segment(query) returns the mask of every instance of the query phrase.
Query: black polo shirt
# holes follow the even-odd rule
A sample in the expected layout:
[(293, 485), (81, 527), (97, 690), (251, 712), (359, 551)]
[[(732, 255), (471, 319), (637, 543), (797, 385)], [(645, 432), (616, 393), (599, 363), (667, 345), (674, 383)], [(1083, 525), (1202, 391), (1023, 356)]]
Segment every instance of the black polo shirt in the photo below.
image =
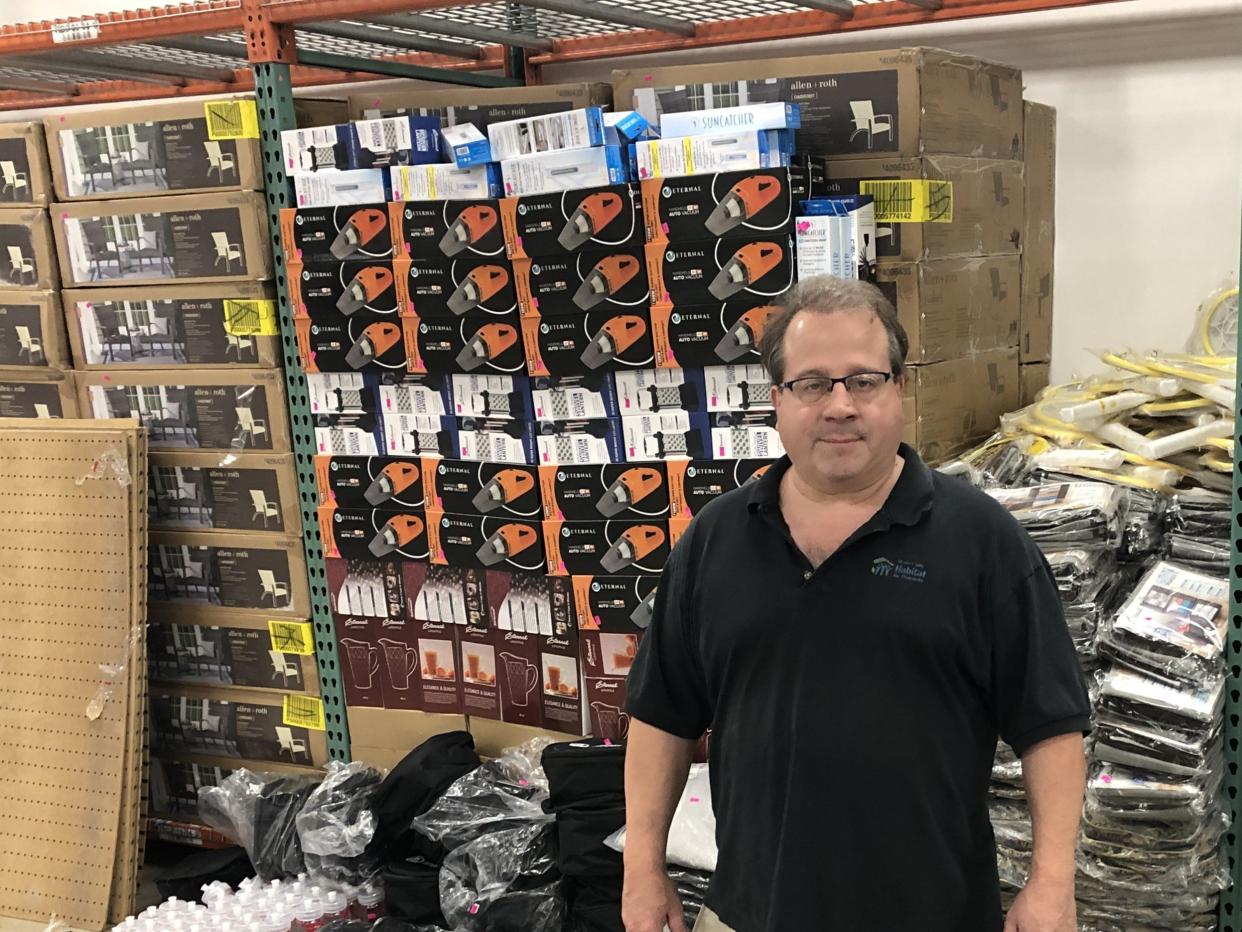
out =
[(694, 740), (712, 726), (711, 775), (720, 859), (707, 903), (737, 932), (991, 932), (1002, 929), (995, 848), (987, 807), (989, 777), (998, 733), (1020, 753), (1047, 737), (1089, 729), (1089, 699), (1048, 566), (1033, 542), (997, 503), (958, 480), (932, 472), (904, 445), (905, 467), (883, 508), (817, 569), (795, 547), (779, 506), (779, 486), (790, 461), (779, 461), (758, 481), (720, 497), (703, 510), (674, 550), (661, 578), (652, 624), (629, 676), (629, 714), (671, 734)]

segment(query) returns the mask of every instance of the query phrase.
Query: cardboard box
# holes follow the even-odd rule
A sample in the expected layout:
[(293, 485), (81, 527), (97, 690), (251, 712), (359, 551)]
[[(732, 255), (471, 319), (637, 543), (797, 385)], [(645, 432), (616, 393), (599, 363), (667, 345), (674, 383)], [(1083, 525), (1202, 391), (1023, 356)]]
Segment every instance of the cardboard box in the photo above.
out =
[(400, 509), (343, 508), (332, 504), (324, 504), (318, 508), (317, 513), (325, 557), (352, 560), (425, 560), (429, 558), (429, 541), (427, 531), (427, 514), (421, 509), (410, 508)]
[(525, 357), (522, 336), (522, 322), (515, 310), (506, 314), (498, 315), (472, 311), (459, 318), (426, 320), (409, 318), (416, 333), (417, 355), (410, 371), (441, 375), (456, 373), (521, 374)]
[(1027, 144), (1025, 168), (1025, 223), (1023, 237), (1020, 359), (1023, 364), (1049, 360), (1051, 356), (1053, 314), (1056, 177), (1056, 110), (1045, 105), (1025, 102)]
[(619, 110), (631, 105), (654, 124), (662, 114), (712, 108), (712, 97), (694, 90), (706, 86), (744, 104), (779, 101), (799, 104), (801, 124), (797, 137), (799, 151), (839, 158), (954, 153), (987, 158), (1022, 158), (1021, 73), (1015, 69), (954, 53), (926, 48), (902, 49), (620, 70), (613, 72), (613, 88)]
[(496, 518), (519, 518), (539, 521), (542, 511), (540, 493), (539, 472), (536, 467), (523, 464), (476, 462), (430, 457), (422, 459), (423, 487), (426, 492), (429, 508), (455, 515), (472, 515)]
[(505, 244), (501, 221), (501, 202), (496, 199), (475, 199), (469, 200), (411, 201), (398, 202), (390, 205), (390, 220), (398, 256), (418, 260), (452, 259), (501, 260), (505, 259)]
[(413, 622), (408, 631), (419, 654), (416, 664), (422, 696), (421, 706), (424, 710), (460, 714), (464, 708), (460, 631), (467, 623), (465, 570), (406, 561), (402, 566), (407, 608), (406, 618)]
[(595, 148), (547, 152), (501, 161), (505, 197), (517, 197), (620, 184), (630, 180), (626, 155), (620, 147), (603, 146)]
[(315, 261), (305, 264), (299, 260), (288, 262), (286, 275), (294, 318), (316, 318), (327, 321), (344, 319), (361, 312), (371, 315), (399, 316), (403, 306), (398, 295), (398, 272), (392, 259), (371, 260)]
[(618, 416), (620, 412), (613, 373), (599, 373), (585, 376), (536, 377), (531, 380), (531, 395), (535, 418), (540, 420), (593, 419)]
[(571, 741), (581, 736), (581, 726), (571, 733), (544, 728), (495, 721), (475, 716), (469, 718), (469, 730), (475, 741), (475, 749), (479, 754), (490, 758), (500, 756), (506, 749), (521, 745), (537, 738), (545, 738), (555, 742)]
[(653, 302), (677, 305), (706, 305), (727, 303), (752, 307), (770, 303), (791, 287), (795, 277), (795, 266), (792, 237), (787, 236), (741, 240), (714, 240), (668, 245), (648, 244), (646, 254)]
[(622, 311), (610, 310), (588, 312), (580, 317), (563, 316), (546, 318), (530, 316), (521, 319), (527, 370), (531, 376), (569, 376), (622, 371), (654, 365), (650, 317), (646, 308), (633, 308)]
[(466, 168), (461, 168), (451, 164), (432, 164), (395, 166), (389, 169), (391, 194), (394, 201), (433, 201), (453, 199), (485, 199), (499, 197), (502, 192), (500, 167), (494, 163)]
[(529, 378), (525, 376), (454, 374), (451, 378), (452, 410), (456, 416), (491, 418), (496, 417), (510, 417), (516, 419), (534, 419), (534, 405)]
[(266, 206), (262, 193), (242, 192), (65, 204), (56, 206), (54, 229), (61, 273), (67, 285), (98, 286), (122, 282), (133, 284), (199, 283), (229, 281), (253, 282), (273, 277)]
[(76, 374), (82, 411), (96, 418), (137, 417), (147, 428), (152, 450), (180, 450), (191, 448), (237, 454), (250, 451), (288, 452), (291, 448), (282, 372), (275, 370), (199, 371), (183, 370), (88, 372)]
[(486, 135), (469, 122), (450, 127), (441, 127), (442, 152), (446, 160), (451, 162), (459, 168), (468, 168), (496, 161)]
[(0, 418), (79, 418), (79, 406), (74, 374), (53, 370), (24, 369), (0, 371)]
[(759, 363), (709, 366), (702, 371), (706, 395), (706, 408), (708, 412), (732, 411), (743, 412), (773, 409), (772, 396), (772, 382), (765, 368)]
[(346, 318), (331, 310), (313, 312), (313, 317), (295, 319), (295, 329), (299, 358), (304, 369), (309, 373), (358, 371), (381, 374), (394, 374), (399, 378), (408, 373), (419, 371), (415, 332), (416, 318), (377, 314), (359, 311)]
[(65, 335), (65, 322), (59, 294), (55, 292), (9, 291), (0, 288), (0, 366), (6, 367), (66, 369), (71, 367), (68, 342)]
[(731, 131), (719, 133), (641, 140), (629, 146), (630, 172), (635, 181), (644, 181), (650, 179), (714, 173), (729, 170), (774, 168), (786, 165), (791, 144), (781, 131)]
[[(888, 181), (911, 182), (887, 186), (881, 191), (874, 191), (876, 216), (877, 258), (909, 260), (970, 256), (1017, 254), (1022, 250), (1024, 170), (1022, 162), (987, 160), (949, 156), (930, 157), (902, 160), (865, 159), (830, 162), (828, 185), (831, 197), (861, 193), (861, 181)], [(932, 208), (918, 216), (940, 218), (924, 221), (894, 222), (892, 212), (908, 206), (921, 181), (932, 182)]]
[(761, 477), (772, 464), (772, 459), (713, 460), (696, 459), (671, 461), (666, 465), (669, 479), (670, 514), (675, 519), (691, 518), (698, 514), (710, 501)]
[(670, 490), (668, 473), (664, 463), (614, 464), (599, 466), (541, 465), (539, 471), (544, 520), (599, 521), (614, 518), (629, 519), (664, 518), (670, 515)]
[(784, 455), (785, 451), (776, 426), (775, 411), (719, 412), (710, 416), (712, 425), (710, 451), (711, 459), (774, 459)]
[(0, 204), (46, 207), (52, 196), (52, 185), (43, 125), (37, 122), (0, 123)]
[(151, 742), (165, 753), (199, 753), (215, 757), (321, 766), (328, 762), (326, 732), (284, 724), (281, 699), (267, 693), (250, 690), (191, 686), (153, 688), (150, 699)]
[(586, 682), (587, 705), (589, 712), (590, 732), (594, 737), (620, 743), (625, 741), (628, 735), (630, 720), (628, 713), (624, 711), (627, 699), (626, 677), (587, 677)]
[(935, 362), (1017, 345), (1019, 336), (1020, 278), (1020, 258), (1016, 256), (995, 257), (931, 260), (915, 263), (884, 262), (878, 266), (876, 283), (894, 304), (910, 341), (907, 363), (914, 365)]
[(641, 575), (647, 573), (658, 574), (667, 560), (672, 545), (668, 523), (665, 519), (613, 519), (589, 521), (544, 521), (543, 528), (549, 574), (565, 576), (607, 574)]
[(546, 152), (584, 149), (605, 145), (605, 132), (602, 111), (598, 106), (528, 117), (515, 120), (492, 122), (487, 129), (487, 135), (494, 161), (503, 161)]
[(194, 529), (241, 532), (259, 531), (290, 536), (300, 535), (302, 527), (295, 461), (292, 454), (270, 455), (247, 453), (233, 457), (223, 466), (219, 453), (151, 453), (150, 457), (149, 516), (152, 529)]
[(711, 366), (723, 364), (754, 364), (760, 361), (760, 345), (767, 323), (779, 312), (779, 308), (771, 304), (755, 306), (719, 304), (698, 306), (659, 303), (651, 306), (651, 314), (656, 366), (662, 368), (681, 368)]
[(698, 369), (640, 369), (616, 373), (615, 378), (620, 409), (623, 417), (646, 413), (707, 411), (707, 391), (704, 372)]
[(65, 201), (157, 195), (165, 192), (180, 194), (232, 190), (262, 190), (264, 182), (259, 138), (211, 140), (207, 104), (213, 108), (212, 122), (228, 122), (228, 104), (253, 105), (253, 97), (240, 97), (158, 103), (149, 102), (112, 109), (73, 109), (45, 119), (57, 200)]
[(340, 207), (304, 208), (283, 208), (280, 213), (281, 245), (287, 262), (330, 263), (348, 260), (374, 261), (394, 258), (394, 226), (390, 218), (390, 205), (386, 203)]
[(348, 122), (351, 118), (347, 100), (341, 99), (295, 97), (293, 101), (296, 125), (301, 128), (306, 128)]
[(302, 539), (255, 533), (244, 538), (212, 531), (151, 531), (150, 535), (148, 593), (152, 604), (152, 614), (167, 614), (170, 607), (198, 607), (216, 612), (225, 609), (272, 613), (282, 617), (307, 616), (309, 609), (306, 567)]
[(628, 624), (644, 630), (650, 625), (652, 608), (659, 580), (659, 576), (616, 576), (599, 575), (595, 576), (573, 576), (572, 582), (579, 629), (583, 632), (596, 630), (625, 631)]
[(287, 653), (275, 647), (266, 619), (239, 615), (202, 623), (190, 622), (186, 619), (158, 619), (147, 626), (149, 675), (153, 682), (198, 684), (208, 686), (226, 686), (318, 694), (318, 674), (314, 654)]
[(499, 204), (508, 254), (512, 259), (558, 257), (582, 251), (635, 247), (643, 242), (643, 216), (637, 186), (621, 184), (555, 193), (503, 199)]
[(509, 317), (518, 307), (518, 297), (515, 280), (515, 271), (507, 259), (500, 257), (481, 259), (463, 257), (459, 259), (438, 259), (400, 260), (396, 264), (400, 305), (404, 312), (411, 313), (422, 319), (454, 320), (467, 314)]
[(372, 508), (417, 509), (425, 507), (425, 487), (423, 481), (423, 464), (418, 456), (392, 457), (383, 456), (359, 457), (321, 455), (315, 457), (315, 469), (320, 503), (351, 509)]
[(275, 301), (270, 287), (256, 283), (69, 289), (63, 296), (75, 362), (79, 369), (169, 369), (183, 366), (280, 368), (281, 362), (280, 339), (268, 326), (275, 324)]
[(441, 158), (440, 120), (436, 118), (406, 114), (398, 116), (355, 120), (352, 125), (354, 144), (354, 160), (356, 168), (377, 168), (414, 166), (438, 163)]
[(613, 98), (612, 87), (605, 83), (583, 83), (504, 88), (470, 89), (464, 88), (436, 89), (423, 82), (411, 81), (405, 89), (379, 92), (365, 91), (349, 96), (350, 113), (357, 119), (405, 113), (440, 116), (444, 125), (451, 126), (469, 122), (485, 133), (490, 123), (593, 106), (611, 105)]
[(369, 168), (343, 171), (325, 171), (308, 174), (293, 174), (296, 205), (300, 208), (358, 205), (366, 205), (391, 199), (391, 182), (389, 174), (385, 169)]
[(1002, 414), (1016, 410), (1020, 405), (1020, 388), (1017, 348), (1010, 348), (924, 366), (912, 367), (909, 371), (907, 393), (915, 398), (913, 417), (915, 446), (923, 457), (933, 462), (940, 461), (994, 430)]
[(1020, 365), (1020, 383), (1019, 404), (1024, 407), (1034, 402), (1041, 391), (1049, 385), (1050, 363), (1028, 363)]
[(331, 608), (335, 616), (346, 616), (354, 620), (371, 618), (398, 619), (406, 617), (406, 602), (401, 557), (375, 560), (368, 555), (368, 560), (325, 558), (325, 572)]
[(508, 515), (460, 515), (429, 511), (428, 516), (431, 563), (469, 569), (498, 570), (543, 574), (546, 569), (539, 519), (518, 518)]
[(517, 296), (523, 315), (545, 317), (581, 314), (593, 310), (623, 310), (633, 308), (646, 309), (651, 301), (643, 247), (635, 246), (596, 252), (582, 252), (562, 257), (515, 260), (513, 268), (517, 283)]
[(646, 180), (641, 185), (646, 240), (650, 243), (676, 243), (717, 239), (747, 239), (762, 236), (784, 236), (793, 232), (793, 215), (788, 168), (722, 172), (717, 174)]
[(535, 425), (537, 455), (536, 462), (540, 465), (577, 465), (622, 463), (626, 461), (624, 432), (621, 418), (612, 417), (580, 420), (540, 421)]
[(715, 417), (699, 412), (668, 411), (660, 413), (650, 413), (627, 416), (622, 419), (626, 462), (637, 463), (686, 458), (702, 458), (712, 455)]
[(4, 269), (3, 288), (38, 291), (54, 290), (60, 286), (60, 277), (56, 262), (51, 225), (46, 211), (38, 208), (24, 207), (0, 207), (0, 268)]
[(465, 716), (437, 714), (419, 711), (361, 708), (354, 708), (352, 703), (347, 703), (351, 756), (355, 760), (390, 771), (414, 749), (433, 736), (454, 731), (466, 731)]

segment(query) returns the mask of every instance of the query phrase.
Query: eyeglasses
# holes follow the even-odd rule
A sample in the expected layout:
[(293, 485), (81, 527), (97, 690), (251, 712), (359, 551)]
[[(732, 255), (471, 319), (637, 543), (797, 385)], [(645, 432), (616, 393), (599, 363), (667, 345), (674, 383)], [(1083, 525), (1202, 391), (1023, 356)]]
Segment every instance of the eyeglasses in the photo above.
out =
[(856, 400), (865, 400), (876, 395), (884, 385), (895, 378), (893, 372), (861, 372), (838, 378), (810, 376), (782, 382), (776, 384), (780, 389), (791, 392), (801, 404), (811, 405), (821, 402), (832, 393), (837, 384), (844, 384), (849, 395)]

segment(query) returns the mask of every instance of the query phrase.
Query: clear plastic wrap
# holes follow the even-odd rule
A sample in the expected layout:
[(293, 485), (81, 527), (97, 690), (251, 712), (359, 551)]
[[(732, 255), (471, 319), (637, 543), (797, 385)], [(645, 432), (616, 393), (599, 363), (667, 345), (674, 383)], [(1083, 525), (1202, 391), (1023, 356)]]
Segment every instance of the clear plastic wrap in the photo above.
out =
[(304, 860), (297, 833), (296, 818), (320, 780), (299, 775), (260, 774), (241, 768), (231, 774), (217, 786), (199, 788), (199, 814), (205, 823), (239, 842), (245, 849), (259, 877), (265, 880), (295, 876), (305, 870)]
[(1014, 489), (991, 489), (988, 493), (1008, 510), (1042, 548), (1052, 550), (1080, 547), (1115, 548), (1120, 544), (1125, 513), (1125, 499), (1120, 489), (1102, 483), (1075, 482), (1050, 484)]
[(324, 877), (343, 884), (359, 885), (374, 875), (379, 865), (363, 856), (375, 833), (376, 819), (369, 806), (383, 777), (378, 770), (360, 762), (346, 764), (334, 760), (328, 765), (325, 779), (310, 795), (296, 819), (296, 827), (307, 868), (312, 877)]
[(551, 822), (554, 817), (543, 811), (543, 803), (547, 796), (546, 781), (540, 768), (535, 772), (518, 756), (505, 756), (488, 762), (453, 783), (441, 798), (424, 814), (415, 818), (411, 824), (415, 831), (451, 850), (472, 841), (481, 835), (531, 822)]
[[(690, 769), (686, 784), (674, 814), (669, 833), (666, 857), (669, 864), (693, 870), (715, 872), (718, 854), (716, 842), (716, 820), (712, 804), (709, 764), (693, 764)], [(626, 830), (623, 826), (604, 842), (618, 852), (624, 853)]]
[(1018, 443), (1009, 442), (972, 463), (979, 476), (979, 486), (983, 488), (1016, 486), (1023, 483), (1032, 469), (1031, 461)]
[(541, 821), (483, 834), (451, 851), (446, 857), (440, 872), (441, 907), (451, 927), (458, 932), (524, 932), (559, 929), (564, 923), (566, 908), (555, 858), (555, 828), (549, 821)]

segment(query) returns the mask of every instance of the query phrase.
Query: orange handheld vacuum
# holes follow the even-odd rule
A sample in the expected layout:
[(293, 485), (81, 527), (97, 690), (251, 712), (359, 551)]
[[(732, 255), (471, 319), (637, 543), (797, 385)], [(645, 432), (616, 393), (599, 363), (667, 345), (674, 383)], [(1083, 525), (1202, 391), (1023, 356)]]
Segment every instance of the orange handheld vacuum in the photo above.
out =
[(583, 310), (589, 310), (602, 301), (618, 293), (638, 275), (642, 264), (632, 255), (613, 255), (600, 260), (585, 278), (573, 297), (573, 303)]
[(369, 544), (369, 549), (373, 556), (379, 558), (405, 546), (419, 537), (425, 531), (425, 524), (418, 515), (396, 514), (389, 518)]
[(781, 190), (781, 184), (774, 176), (759, 175), (745, 178), (737, 182), (719, 203), (705, 222), (706, 229), (715, 237), (720, 237), (739, 225), (751, 219), (776, 199)]
[(384, 211), (373, 208), (365, 208), (354, 212), (336, 237), (330, 247), (331, 256), (339, 260), (343, 260), (364, 247), (388, 226), (388, 216)]
[(647, 323), (638, 315), (621, 315), (610, 320), (597, 332), (581, 355), (582, 363), (591, 369), (595, 369), (615, 358), (647, 334)]
[(614, 481), (596, 504), (597, 510), (605, 517), (614, 517), (640, 502), (662, 486), (662, 477), (660, 471), (647, 467), (636, 467), (627, 470)]
[(601, 192), (586, 197), (570, 217), (558, 237), (559, 245), (567, 251), (574, 251), (598, 234), (620, 215), (623, 205), (621, 196), (613, 192)]
[(784, 256), (784, 251), (779, 244), (770, 242), (759, 242), (742, 245), (720, 270), (708, 288), (713, 297), (722, 301), (755, 284), (762, 278), (779, 266)]
[(472, 500), (473, 507), (481, 514), (487, 514), (522, 497), (534, 489), (534, 479), (528, 472), (516, 469), (504, 469), (497, 473), (476, 495)]
[(758, 352), (767, 324), (779, 309), (771, 305), (754, 308), (743, 313), (715, 347), (715, 353), (722, 361), (732, 362), (752, 352)]
[(393, 285), (394, 277), (391, 269), (381, 266), (369, 266), (360, 270), (346, 286), (336, 305), (338, 311), (345, 316), (351, 315), (377, 298)]
[(516, 344), (518, 339), (518, 329), (512, 325), (499, 323), (489, 323), (481, 327), (467, 343), (456, 358), (456, 362), (463, 372), (470, 372), (501, 355)]
[(398, 461), (387, 464), (373, 480), (364, 493), (364, 499), (372, 506), (378, 506), (400, 494), (420, 480), (421, 472), (417, 465)]
[(472, 205), (461, 212), (440, 240), (439, 248), (446, 257), (453, 257), (479, 242), (496, 227), (499, 218), (496, 209), (488, 205)]
[(662, 545), (665, 540), (665, 533), (661, 528), (651, 525), (637, 525), (626, 529), (600, 560), (600, 564), (609, 574), (616, 574), (646, 557)]
[(447, 301), (447, 306), (454, 314), (461, 316), (492, 298), (509, 284), (510, 276), (506, 269), (498, 265), (481, 265), (470, 270)]
[(358, 370), (383, 355), (401, 340), (402, 330), (396, 323), (381, 321), (366, 326), (346, 355), (346, 362), (351, 368)]
[(630, 616), (631, 622), (637, 627), (644, 630), (649, 627), (653, 617), (654, 609), (654, 603), (658, 589), (653, 589), (634, 610)]
[(492, 566), (511, 559), (538, 542), (539, 536), (534, 529), (526, 525), (510, 523), (503, 525), (489, 537), (476, 553), (477, 558), (485, 566)]

